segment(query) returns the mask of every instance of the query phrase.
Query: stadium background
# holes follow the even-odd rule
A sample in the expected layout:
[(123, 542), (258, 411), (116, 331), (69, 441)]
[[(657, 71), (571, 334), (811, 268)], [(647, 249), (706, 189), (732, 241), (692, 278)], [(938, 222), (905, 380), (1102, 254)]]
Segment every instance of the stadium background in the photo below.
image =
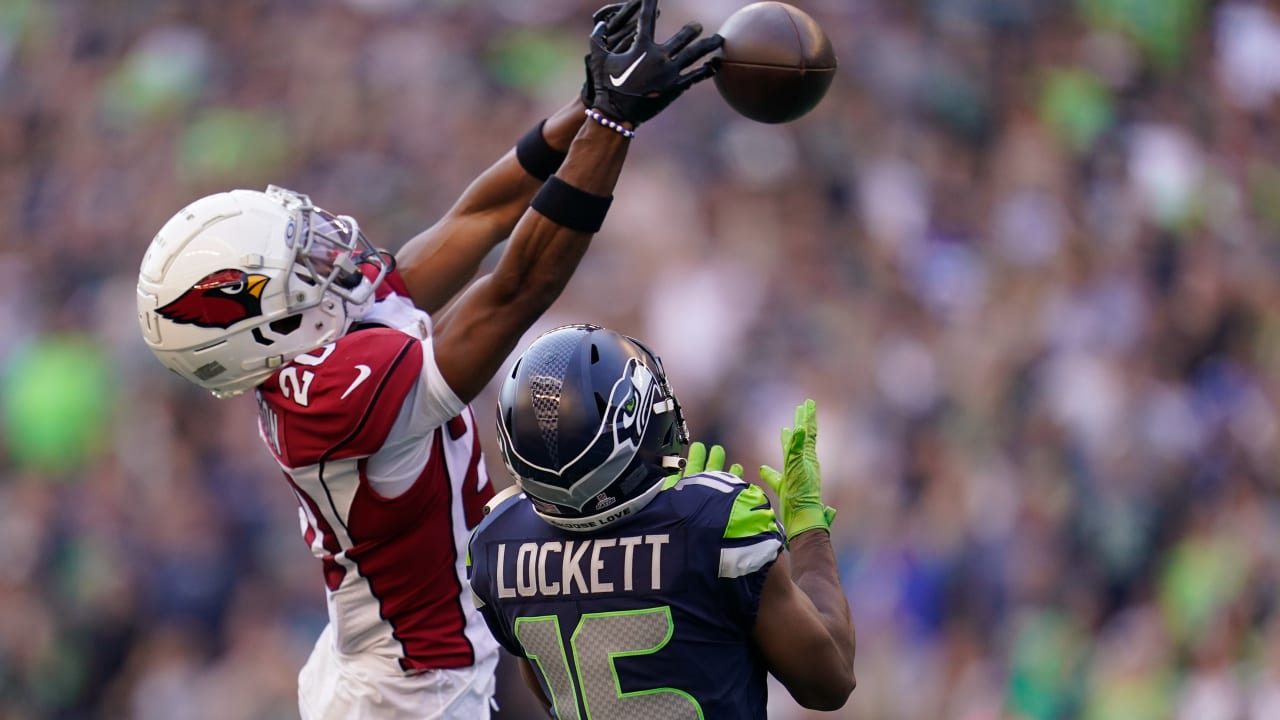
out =
[[(818, 398), (827, 493), (840, 510), (834, 537), (859, 632), (859, 687), (842, 716), (869, 719), (1272, 720), (1280, 716), (1280, 509), (1277, 505), (1280, 297), (1276, 274), (1280, 205), (1280, 3), (1227, 0), (805, 0), (833, 38), (843, 65), (830, 96), (813, 115), (786, 127), (756, 125), (735, 117), (705, 84), (640, 131), (607, 225), (565, 295), (537, 330), (568, 321), (597, 321), (640, 336), (661, 351), (699, 439), (723, 442), (747, 466), (777, 459), (777, 431), (803, 396)], [(132, 287), (145, 243), (172, 212), (205, 192), (278, 183), (307, 192), (322, 206), (359, 217), (374, 242), (393, 247), (438, 216), (469, 179), (578, 87), (590, 0), (197, 0), (4, 0), (0, 19), (0, 718), (266, 719), (295, 717), (295, 674), (324, 620), (319, 572), (299, 540), (293, 499), (257, 442), (252, 401), (217, 402), (167, 376), (138, 340)], [(738, 0), (664, 0), (663, 29), (692, 16), (714, 29)], [(524, 696), (504, 672), (501, 718), (520, 718)], [(771, 716), (804, 718), (779, 697)], [(487, 427), (492, 391), (476, 403)]]

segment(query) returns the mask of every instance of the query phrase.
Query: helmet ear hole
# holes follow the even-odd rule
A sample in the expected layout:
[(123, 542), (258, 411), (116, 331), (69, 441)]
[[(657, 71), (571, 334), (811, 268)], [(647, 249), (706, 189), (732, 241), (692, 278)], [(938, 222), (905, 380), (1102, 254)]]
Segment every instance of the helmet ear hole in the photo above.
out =
[(360, 285), (364, 278), (362, 274), (358, 272), (346, 272), (338, 275), (334, 282), (337, 285), (348, 290), (354, 290)]
[(300, 328), (302, 324), (302, 314), (296, 314), (288, 317), (273, 321), (268, 326), (273, 332), (279, 335), (288, 335), (294, 332)]
[(592, 343), (591, 348), (591, 364), (597, 364), (600, 360), (600, 355), (598, 347), (595, 343)]

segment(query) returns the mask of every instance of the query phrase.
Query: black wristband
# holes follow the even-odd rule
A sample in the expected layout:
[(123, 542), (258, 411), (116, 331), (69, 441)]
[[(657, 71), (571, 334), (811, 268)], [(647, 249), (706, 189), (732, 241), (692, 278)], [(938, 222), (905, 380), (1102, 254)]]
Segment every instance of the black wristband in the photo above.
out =
[(531, 176), (544, 182), (559, 169), (566, 157), (567, 153), (560, 152), (551, 147), (546, 141), (543, 135), (543, 128), (546, 121), (542, 120), (518, 140), (516, 147), (516, 156), (523, 169)]
[(597, 233), (602, 226), (613, 199), (611, 196), (601, 196), (590, 193), (573, 186), (553, 175), (543, 185), (532, 199), (531, 207), (555, 223), (580, 232)]

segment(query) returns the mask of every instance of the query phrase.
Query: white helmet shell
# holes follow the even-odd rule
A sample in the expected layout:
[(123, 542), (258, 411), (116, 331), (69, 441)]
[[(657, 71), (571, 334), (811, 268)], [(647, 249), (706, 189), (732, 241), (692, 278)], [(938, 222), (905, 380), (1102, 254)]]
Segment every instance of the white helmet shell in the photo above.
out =
[(335, 340), (363, 313), (389, 269), (387, 260), (368, 243), (351, 217), (332, 215), (312, 205), (306, 196), (273, 186), (266, 191), (234, 190), (201, 198), (172, 217), (153, 239), (142, 261), (137, 288), (138, 317), (145, 342), (164, 366), (221, 398), (237, 395), (256, 386), (293, 358)]

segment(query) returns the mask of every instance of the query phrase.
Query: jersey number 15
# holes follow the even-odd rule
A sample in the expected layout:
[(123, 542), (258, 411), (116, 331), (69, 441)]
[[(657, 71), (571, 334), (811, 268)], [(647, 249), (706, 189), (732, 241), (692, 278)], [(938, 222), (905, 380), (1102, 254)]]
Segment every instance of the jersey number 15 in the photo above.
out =
[[(589, 720), (594, 717), (614, 720), (649, 720), (653, 718), (703, 718), (702, 710), (694, 698), (686, 692), (669, 687), (623, 692), (614, 662), (615, 658), (655, 653), (669, 642), (674, 629), (669, 606), (642, 610), (583, 614), (570, 638), (572, 661), (565, 654), (558, 616), (520, 617), (515, 622), (515, 634), (530, 661), (535, 664), (549, 690), (556, 717), (562, 720)], [(577, 698), (580, 694), (585, 716), (579, 713)]]

